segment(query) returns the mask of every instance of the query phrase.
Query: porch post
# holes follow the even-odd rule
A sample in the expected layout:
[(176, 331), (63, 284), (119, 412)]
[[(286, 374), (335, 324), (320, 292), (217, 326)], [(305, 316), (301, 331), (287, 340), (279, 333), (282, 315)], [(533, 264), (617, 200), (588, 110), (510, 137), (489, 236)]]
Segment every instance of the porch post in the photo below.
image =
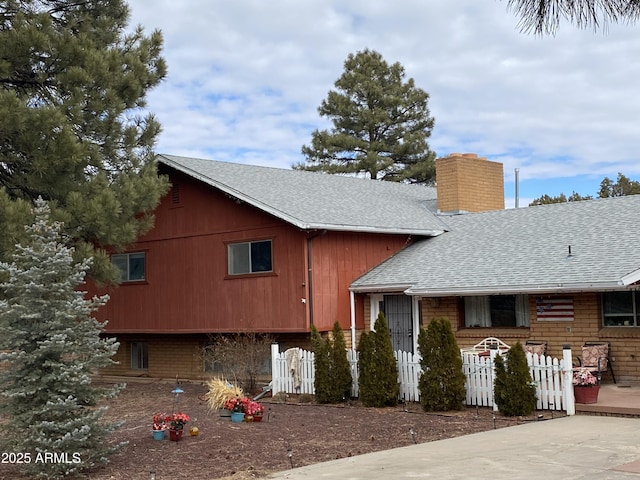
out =
[(276, 343), (271, 343), (271, 357), (272, 379), (272, 396), (280, 392), (280, 387), (281, 381), (277, 358), (279, 355), (279, 345)]
[(499, 409), (496, 401), (495, 400), (495, 379), (496, 375), (495, 362), (495, 356), (499, 355), (498, 344), (496, 343), (491, 343), (489, 347), (490, 348), (491, 370), (491, 384), (490, 386), (491, 390), (489, 394), (493, 404), (493, 411), (498, 411)]
[(420, 330), (420, 325), (419, 321), (420, 317), (420, 297), (416, 296), (412, 296), (412, 337), (413, 351), (414, 355), (418, 353), (418, 343), (417, 341)]
[(575, 415), (575, 401), (573, 385), (573, 364), (571, 348), (570, 344), (563, 344), (563, 361), (562, 365), (563, 385), (563, 397), (565, 401), (565, 408), (567, 415)]
[(350, 322), (351, 334), (351, 350), (356, 351), (356, 336), (355, 313), (355, 295), (353, 291), (350, 291), (350, 318), (351, 324)]

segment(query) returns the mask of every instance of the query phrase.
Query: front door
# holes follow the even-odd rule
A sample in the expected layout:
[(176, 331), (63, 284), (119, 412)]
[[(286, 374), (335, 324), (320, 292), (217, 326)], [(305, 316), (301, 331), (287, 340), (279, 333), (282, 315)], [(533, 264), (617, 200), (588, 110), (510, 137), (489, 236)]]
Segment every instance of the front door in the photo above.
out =
[(392, 343), (394, 351), (400, 350), (413, 353), (413, 338), (412, 301), (412, 297), (405, 295), (385, 295), (383, 301), (383, 309), (391, 334)]

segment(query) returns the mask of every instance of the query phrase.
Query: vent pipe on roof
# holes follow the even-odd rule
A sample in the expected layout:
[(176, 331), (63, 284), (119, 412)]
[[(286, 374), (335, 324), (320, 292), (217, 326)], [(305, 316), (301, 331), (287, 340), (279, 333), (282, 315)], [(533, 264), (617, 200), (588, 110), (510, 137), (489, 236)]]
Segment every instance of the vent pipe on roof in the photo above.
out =
[(515, 168), (515, 208), (519, 208), (519, 168)]

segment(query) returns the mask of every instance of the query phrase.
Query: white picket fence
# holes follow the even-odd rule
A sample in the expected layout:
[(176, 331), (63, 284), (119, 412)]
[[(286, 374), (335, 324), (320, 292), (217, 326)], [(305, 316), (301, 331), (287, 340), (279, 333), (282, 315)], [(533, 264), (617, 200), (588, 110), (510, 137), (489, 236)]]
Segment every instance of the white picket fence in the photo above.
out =
[[(537, 410), (563, 410), (573, 415), (575, 409), (571, 379), (572, 366), (570, 350), (563, 350), (563, 359), (554, 358), (527, 353), (527, 359), (532, 380), (536, 384)], [(482, 357), (469, 352), (463, 354), (463, 370), (467, 379), (466, 384), (466, 405), (486, 406), (496, 408), (493, 395), (494, 373), (494, 362), (492, 357)]]
[[(532, 379), (536, 386), (537, 399), (537, 410), (564, 410), (570, 415), (575, 413), (575, 408), (571, 378), (571, 349), (564, 349), (562, 359), (526, 353)], [(272, 393), (314, 394), (314, 352), (296, 348), (279, 354), (278, 344), (272, 346)], [(494, 372), (494, 351), (491, 356), (484, 357), (468, 352), (462, 353), (463, 368), (466, 378), (466, 404), (472, 406), (496, 407), (493, 396)], [(397, 362), (400, 388), (399, 399), (409, 402), (419, 401), (418, 381), (422, 372), (419, 355), (397, 350), (394, 354)], [(346, 350), (353, 380), (351, 395), (358, 398), (358, 353), (352, 350)]]

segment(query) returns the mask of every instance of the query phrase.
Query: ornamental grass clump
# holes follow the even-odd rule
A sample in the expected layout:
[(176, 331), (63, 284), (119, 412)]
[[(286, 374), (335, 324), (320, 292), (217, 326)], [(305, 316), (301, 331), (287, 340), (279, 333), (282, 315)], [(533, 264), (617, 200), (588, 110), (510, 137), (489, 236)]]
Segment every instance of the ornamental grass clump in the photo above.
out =
[(222, 378), (213, 378), (207, 382), (208, 391), (205, 395), (205, 400), (210, 410), (225, 409), (225, 403), (229, 400), (242, 397), (244, 396), (242, 389), (236, 385), (230, 383)]

